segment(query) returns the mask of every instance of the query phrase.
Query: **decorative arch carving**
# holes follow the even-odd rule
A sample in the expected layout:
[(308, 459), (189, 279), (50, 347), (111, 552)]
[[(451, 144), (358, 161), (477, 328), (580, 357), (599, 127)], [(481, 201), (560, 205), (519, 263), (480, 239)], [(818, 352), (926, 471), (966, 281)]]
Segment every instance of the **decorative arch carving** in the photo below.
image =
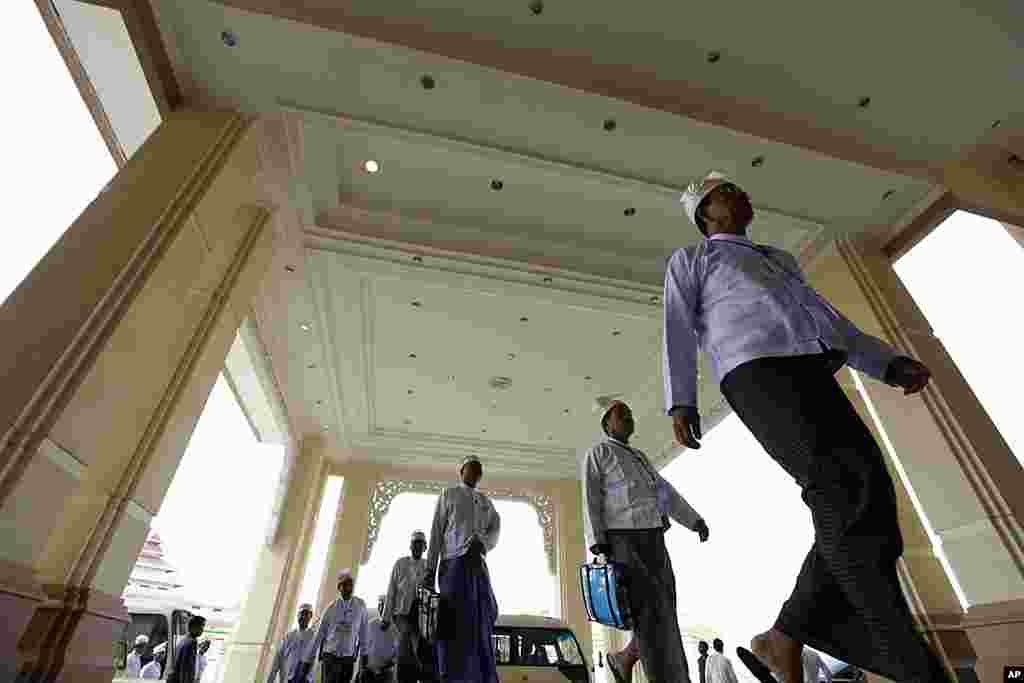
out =
[[(377, 540), (382, 522), (395, 498), (404, 493), (440, 494), (451, 483), (439, 481), (409, 480), (398, 480), (390, 479), (377, 481), (369, 499), (369, 526), (366, 544), (363, 552), (362, 563), (368, 562), (374, 545)], [(555, 509), (553, 497), (527, 490), (505, 489), (481, 487), (480, 491), (493, 499), (513, 500), (527, 503), (535, 509), (542, 532), (544, 548), (547, 559), (549, 570), (553, 575), (557, 575), (557, 558), (555, 544)]]

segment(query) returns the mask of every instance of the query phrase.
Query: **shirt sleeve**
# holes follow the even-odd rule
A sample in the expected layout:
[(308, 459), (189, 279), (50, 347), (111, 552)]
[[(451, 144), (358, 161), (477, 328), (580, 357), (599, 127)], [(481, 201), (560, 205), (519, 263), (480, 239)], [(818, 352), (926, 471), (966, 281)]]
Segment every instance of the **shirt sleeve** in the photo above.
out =
[(439, 496), (435, 508), (434, 517), (431, 529), (430, 542), (427, 560), (427, 577), (432, 577), (436, 575), (438, 565), (440, 558), (442, 548), (445, 542), (445, 534), (447, 518), (446, 510), (447, 504), (446, 492), (443, 491)]
[(364, 604), (360, 611), (360, 621), (358, 633), (358, 638), (356, 654), (369, 655), (368, 620), (368, 613)]
[(693, 531), (701, 517), (673, 486), (659, 474), (656, 474), (656, 492), (659, 504), (662, 508), (662, 513), (667, 515), (680, 524)]
[(492, 502), (488, 499), (488, 504), (490, 512), (490, 521), (484, 535), (482, 541), (488, 553), (494, 550), (497, 545), (499, 539), (501, 522), (500, 517)]
[(686, 251), (678, 250), (669, 261), (666, 271), (664, 287), (664, 323), (663, 372), (666, 412), (677, 406), (697, 407), (697, 358), (698, 346), (695, 328), (696, 316), (696, 293), (688, 269)]
[(588, 548), (596, 544), (607, 544), (606, 528), (604, 518), (604, 475), (597, 458), (597, 448), (592, 448), (587, 452), (584, 462), (583, 483), (583, 506), (586, 540)]
[(397, 597), (397, 587), (400, 568), (403, 563), (401, 558), (394, 563), (387, 590), (384, 609), (382, 619), (386, 621), (392, 621)]
[(267, 680), (267, 683), (274, 683), (277, 677), (278, 671), (284, 671), (283, 660), (284, 651), (287, 637), (279, 646), (272, 662), (272, 663)]

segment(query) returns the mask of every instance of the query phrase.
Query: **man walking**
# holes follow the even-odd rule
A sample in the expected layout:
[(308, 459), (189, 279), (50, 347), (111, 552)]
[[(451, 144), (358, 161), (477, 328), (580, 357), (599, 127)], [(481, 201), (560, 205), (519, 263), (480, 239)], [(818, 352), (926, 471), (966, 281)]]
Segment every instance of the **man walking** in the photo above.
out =
[(384, 620), (383, 616), (385, 608), (386, 596), (381, 594), (378, 599), (377, 615), (369, 622), (367, 630), (367, 643), (364, 651), (367, 656), (359, 678), (360, 683), (390, 683), (395, 680), (395, 671), (397, 644), (395, 629), (392, 624)]
[(635, 428), (632, 412), (623, 401), (605, 401), (600, 419), (605, 438), (587, 451), (583, 466), (583, 499), (587, 543), (592, 553), (615, 559), (628, 568), (630, 608), (634, 621), (634, 631), (647, 679), (652, 683), (689, 682), (689, 675), (677, 618), (675, 578), (664, 540), (670, 517), (699, 535), (702, 543), (708, 539), (709, 531), (703, 519), (653, 467), (642, 452), (628, 445)]
[(706, 670), (707, 672), (707, 683), (738, 683), (734, 669), (731, 662), (724, 654), (724, 644), (721, 639), (715, 638), (712, 643), (714, 650), (708, 657)]
[(931, 374), (920, 362), (901, 356), (884, 342), (859, 330), (807, 284), (795, 258), (787, 252), (751, 242), (745, 234), (755, 214), (749, 196), (718, 172), (688, 186), (681, 199), (687, 214), (706, 238), (697, 245), (674, 252), (665, 276), (664, 370), (666, 405), (679, 444), (698, 449), (701, 436), (697, 402), (696, 360), (698, 348), (708, 354), (728, 403), (773, 459), (795, 479), (812, 514), (816, 539), (804, 562), (795, 587), (772, 628), (753, 639), (750, 649), (772, 669), (783, 673), (784, 683), (801, 682), (801, 651), (804, 643), (896, 681), (947, 681), (942, 666), (918, 634), (897, 579), (896, 562), (902, 551), (894, 489), (878, 446), (832, 375), (845, 364), (911, 394), (926, 387)]
[(698, 659), (699, 671), (699, 679), (700, 683), (708, 683), (707, 675), (707, 662), (709, 654), (709, 644), (705, 641), (700, 641), (698, 645), (698, 651), (699, 655)]
[(140, 634), (135, 638), (133, 650), (128, 654), (126, 662), (125, 677), (130, 678), (136, 678), (140, 677), (141, 670), (144, 664), (144, 658), (148, 647), (149, 639), (145, 634)]
[(304, 680), (312, 667), (313, 660), (321, 646), (322, 676), (323, 683), (351, 683), (356, 661), (362, 651), (362, 663), (365, 668), (368, 621), (367, 609), (363, 600), (353, 595), (354, 579), (351, 570), (346, 569), (339, 573), (338, 584), (339, 596), (324, 613), (316, 634), (308, 643), (303, 654), (303, 668), (298, 679)]
[(167, 683), (195, 683), (198, 666), (198, 639), (202, 636), (206, 622), (205, 618), (199, 615), (192, 615), (188, 623), (188, 636), (176, 645), (173, 655), (169, 660), (166, 676)]
[(422, 585), (427, 573), (427, 561), (423, 556), (427, 546), (427, 540), (424, 532), (418, 530), (413, 532), (410, 543), (410, 556), (399, 558), (394, 564), (389, 583), (382, 620), (385, 629), (392, 621), (397, 632), (398, 642), (397, 673), (397, 683), (415, 683), (419, 680), (424, 680), (420, 658), (421, 640), (419, 630), (418, 617), (415, 607), (417, 589)]
[(277, 683), (278, 674), (283, 683), (313, 683), (313, 674), (312, 670), (307, 671), (304, 677), (297, 676), (303, 669), (302, 657), (305, 649), (315, 634), (309, 627), (313, 614), (313, 608), (311, 604), (305, 603), (299, 606), (297, 617), (298, 628), (289, 632), (281, 643), (274, 658), (266, 683)]
[(432, 526), (425, 584), (432, 588), (436, 572), (442, 606), (450, 615), (454, 633), (442, 634), (437, 643), (439, 671), (441, 678), (449, 683), (498, 683), (493, 638), (498, 609), (489, 577), (485, 556), (496, 547), (500, 531), (500, 519), (491, 501), (476, 489), (483, 474), (482, 463), (472, 455), (464, 460), (459, 469), (461, 483), (447, 488), (439, 495)]

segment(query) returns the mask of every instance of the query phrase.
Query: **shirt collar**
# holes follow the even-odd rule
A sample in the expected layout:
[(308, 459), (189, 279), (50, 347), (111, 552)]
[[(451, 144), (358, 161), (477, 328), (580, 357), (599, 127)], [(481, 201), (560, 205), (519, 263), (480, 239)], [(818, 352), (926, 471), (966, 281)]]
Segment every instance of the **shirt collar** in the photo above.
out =
[(706, 238), (710, 241), (727, 241), (745, 244), (752, 244), (752, 241), (748, 237), (739, 235), (719, 233)]
[(637, 450), (628, 444), (621, 441), (609, 435), (605, 435), (607, 440), (628, 450), (631, 452), (635, 452)]

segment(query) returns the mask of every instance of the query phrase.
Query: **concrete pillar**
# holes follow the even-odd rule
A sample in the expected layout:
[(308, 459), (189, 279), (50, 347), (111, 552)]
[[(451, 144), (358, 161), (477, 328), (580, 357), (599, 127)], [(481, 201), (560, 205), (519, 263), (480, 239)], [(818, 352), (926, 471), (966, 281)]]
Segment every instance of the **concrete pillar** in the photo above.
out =
[(0, 394), (0, 601), (5, 627), (0, 633), (0, 677), (7, 680), (17, 667), (23, 680), (109, 681), (112, 674), (111, 646), (128, 618), (119, 597), (147, 533), (149, 519), (158, 510), (229, 347), (267, 268), (272, 248), (269, 211), (256, 204), (257, 149), (246, 122), (237, 113), (181, 112), (170, 116), (67, 231), (0, 309), (0, 371), (5, 387)]
[(304, 439), (297, 453), (290, 453), (292, 468), (277, 533), (272, 544), (260, 548), (251, 585), (232, 638), (228, 645), (222, 682), (227, 683), (245, 683), (265, 679), (277, 644), (294, 624), (298, 593), (303, 579), (306, 559), (316, 523), (326, 470), (323, 443), (318, 437)]
[[(906, 491), (924, 525), (931, 527), (953, 573), (970, 607), (965, 618), (956, 613), (934, 614), (934, 621), (963, 627), (977, 652), (979, 672), (988, 665), (983, 662), (983, 652), (1014, 643), (1005, 656), (1024, 656), (1024, 639), (1019, 631), (1024, 597), (1024, 536), (1020, 521), (1024, 516), (1024, 472), (912, 299), (879, 248), (865, 241), (841, 241), (824, 253), (809, 267), (809, 276), (817, 288), (866, 331), (890, 342), (899, 350), (924, 362), (933, 372), (934, 382), (915, 398), (864, 376), (858, 376), (865, 405), (877, 418), (876, 425), (889, 450)], [(938, 591), (924, 598), (924, 603), (944, 611), (950, 602), (926, 549), (916, 553), (909, 553), (906, 561), (921, 592)]]
[(318, 613), (322, 613), (337, 597), (336, 580), (337, 575), (342, 569), (350, 568), (358, 584), (358, 575), (369, 533), (369, 507), (372, 490), (380, 476), (379, 467), (366, 463), (348, 463), (331, 474), (344, 477), (338, 510), (317, 603)]
[(592, 657), (593, 641), (591, 627), (581, 595), (579, 580), (579, 566), (589, 559), (583, 532), (582, 493), (580, 482), (573, 480), (552, 482), (551, 490), (556, 502), (556, 536), (558, 567), (557, 579), (560, 591), (560, 617), (571, 626), (576, 635), (582, 649), (589, 661)]

